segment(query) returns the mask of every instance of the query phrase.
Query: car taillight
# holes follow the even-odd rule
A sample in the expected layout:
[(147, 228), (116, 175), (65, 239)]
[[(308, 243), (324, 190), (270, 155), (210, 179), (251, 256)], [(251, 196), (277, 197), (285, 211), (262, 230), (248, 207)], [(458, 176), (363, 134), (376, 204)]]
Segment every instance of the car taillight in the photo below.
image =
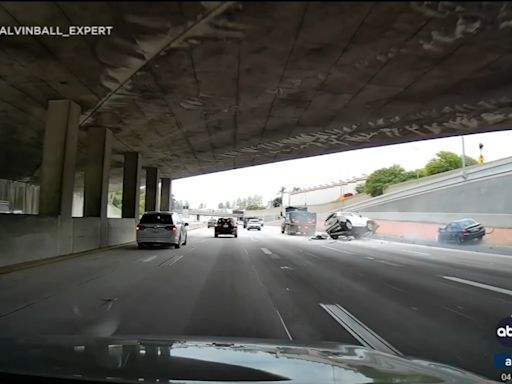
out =
[(166, 226), (165, 229), (171, 231), (176, 231), (176, 227), (173, 225), (171, 226)]
[(136, 228), (137, 232), (139, 230), (144, 230), (145, 228), (145, 227), (141, 225), (137, 225)]

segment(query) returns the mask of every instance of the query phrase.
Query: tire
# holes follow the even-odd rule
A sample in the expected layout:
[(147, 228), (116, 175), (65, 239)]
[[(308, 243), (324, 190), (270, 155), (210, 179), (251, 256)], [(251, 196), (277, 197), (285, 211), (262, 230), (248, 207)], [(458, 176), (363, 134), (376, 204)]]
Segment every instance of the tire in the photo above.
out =
[(178, 241), (178, 243), (174, 244), (175, 249), (177, 249), (181, 248), (181, 235)]
[(137, 244), (139, 249), (145, 249), (146, 248), (144, 243), (139, 243)]
[(464, 240), (462, 236), (457, 236), (456, 239), (456, 243), (460, 245), (464, 243)]
[(281, 233), (284, 234), (286, 232), (282, 229), (281, 228)]
[(351, 220), (347, 220), (345, 224), (346, 227), (348, 231), (352, 230), (353, 226), (351, 222), (349, 221)]
[(216, 238), (218, 238), (218, 234), (216, 232), (214, 236)]
[(238, 237), (236, 233), (234, 236), (236, 239)]
[(258, 231), (261, 231), (261, 228), (258, 228)]
[(187, 245), (188, 235), (185, 236), (185, 241), (182, 245), (184, 246)]
[(331, 238), (335, 240), (337, 240), (339, 236), (337, 235), (330, 235)]

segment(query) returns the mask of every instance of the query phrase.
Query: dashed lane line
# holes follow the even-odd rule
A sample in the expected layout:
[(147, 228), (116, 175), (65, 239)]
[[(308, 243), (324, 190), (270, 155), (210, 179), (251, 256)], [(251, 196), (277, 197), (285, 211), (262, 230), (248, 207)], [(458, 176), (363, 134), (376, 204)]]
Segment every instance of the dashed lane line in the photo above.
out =
[(512, 296), (512, 291), (506, 289), (485, 284), (472, 281), (459, 278), (450, 276), (440, 276), (443, 278), (452, 281), (484, 289)]

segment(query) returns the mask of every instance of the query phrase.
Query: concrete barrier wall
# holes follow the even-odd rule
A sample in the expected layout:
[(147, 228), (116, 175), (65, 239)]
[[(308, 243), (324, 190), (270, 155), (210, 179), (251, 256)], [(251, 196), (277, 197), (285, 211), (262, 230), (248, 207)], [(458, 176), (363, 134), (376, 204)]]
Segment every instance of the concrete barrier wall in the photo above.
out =
[(360, 211), (387, 212), (439, 212), (462, 213), (495, 214), (508, 214), (512, 213), (512, 175), (504, 175), (473, 181), (469, 181), (417, 194), (413, 193), (390, 201), (384, 201), (372, 200), (356, 205), (350, 206), (350, 209)]
[(445, 224), (451, 221), (471, 217), (485, 226), (491, 227), (508, 228), (512, 228), (512, 214), (492, 214), (470, 213), (457, 213), (435, 212), (383, 212), (363, 211), (362, 214), (376, 220), (385, 220), (407, 222), (416, 222), (440, 224)]
[(56, 217), (44, 217), (28, 215), (16, 215), (0, 214), (0, 266), (2, 266), (59, 255), (58, 254), (60, 245), (59, 242), (59, 219)]
[(100, 244), (100, 218), (87, 217), (85, 218), (72, 218), (73, 226), (73, 235), (72, 252), (74, 253), (81, 252), (97, 248), (99, 248)]
[(129, 218), (108, 218), (107, 221), (107, 245), (109, 246), (122, 244), (131, 242), (135, 241), (136, 237), (135, 229), (136, 225), (136, 220)]

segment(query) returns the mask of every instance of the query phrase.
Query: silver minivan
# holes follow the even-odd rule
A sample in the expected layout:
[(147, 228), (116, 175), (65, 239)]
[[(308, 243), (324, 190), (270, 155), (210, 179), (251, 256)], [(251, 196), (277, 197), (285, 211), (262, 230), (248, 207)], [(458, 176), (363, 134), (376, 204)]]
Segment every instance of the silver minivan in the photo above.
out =
[(136, 238), (138, 246), (141, 249), (154, 244), (165, 245), (169, 246), (174, 245), (176, 249), (187, 244), (187, 231), (188, 223), (183, 222), (179, 214), (175, 212), (161, 211), (154, 211), (150, 212), (146, 212), (141, 218), (139, 223), (136, 228)]

